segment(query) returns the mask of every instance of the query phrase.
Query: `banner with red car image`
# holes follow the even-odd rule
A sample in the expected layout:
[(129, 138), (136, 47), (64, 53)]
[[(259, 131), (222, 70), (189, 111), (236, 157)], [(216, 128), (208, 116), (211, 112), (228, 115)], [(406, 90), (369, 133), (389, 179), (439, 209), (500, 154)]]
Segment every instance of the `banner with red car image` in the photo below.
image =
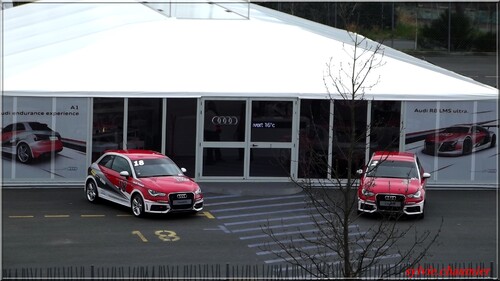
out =
[(89, 98), (46, 98), (24, 97), (3, 97), (2, 102), (2, 171), (4, 183), (14, 182), (29, 182), (38, 181), (47, 183), (52, 182), (66, 182), (82, 180), (86, 174), (86, 143), (88, 132), (88, 116)]
[(435, 102), (407, 102), (405, 110), (405, 150), (417, 153), (425, 169), (431, 173), (430, 183), (458, 186), (462, 185), (479, 184), (493, 185), (497, 184), (498, 166), (498, 130), (499, 126), (497, 100), (490, 101), (457, 101)]

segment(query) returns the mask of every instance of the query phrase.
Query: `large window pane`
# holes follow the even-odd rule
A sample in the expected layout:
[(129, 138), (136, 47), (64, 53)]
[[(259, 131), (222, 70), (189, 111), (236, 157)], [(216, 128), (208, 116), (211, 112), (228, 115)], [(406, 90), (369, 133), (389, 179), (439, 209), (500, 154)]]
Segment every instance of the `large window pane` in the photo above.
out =
[(291, 142), (292, 129), (293, 101), (253, 101), (252, 106), (251, 140), (251, 142)]
[(330, 100), (301, 100), (300, 121), (299, 153), (298, 172), (299, 178), (326, 178), (328, 166), (327, 164), (328, 158), (329, 134), (329, 118)]
[(370, 146), (370, 155), (375, 151), (379, 150), (394, 151), (399, 151), (400, 127), (401, 103), (400, 101), (373, 101), (372, 104), (371, 123)]
[(203, 137), (204, 141), (215, 142), (223, 141), (230, 142), (243, 142), (245, 139), (245, 115), (246, 101), (240, 101), (210, 100), (206, 100), (204, 107), (204, 135)]
[(251, 148), (250, 153), (251, 153), (250, 166), (250, 177), (290, 177), (290, 169), (291, 149), (285, 148)]
[(124, 100), (121, 98), (94, 98), (93, 111), (92, 161), (95, 161), (105, 150), (112, 149), (119, 149), (123, 148), (123, 127), (124, 105)]
[[(213, 148), (204, 148), (203, 155), (203, 176), (237, 176), (242, 177), (243, 175), (244, 162), (242, 161), (240, 153), (240, 149), (236, 148)], [(208, 159), (209, 156), (214, 154), (212, 153), (217, 153), (221, 158), (217, 161), (213, 161), (213, 159)]]
[(127, 149), (148, 149), (157, 151), (161, 151), (161, 146), (162, 104), (162, 99), (129, 99), (128, 106), (128, 128)]
[[(355, 171), (363, 166), (365, 157), (367, 120), (367, 102), (362, 100), (357, 101), (334, 101), (334, 108), (333, 141), (332, 147), (333, 149), (332, 162), (332, 177), (337, 178), (346, 178), (348, 174), (348, 160), (352, 159), (351, 171), (351, 175), (354, 175)], [(353, 148), (351, 152), (351, 143)]]
[(172, 99), (167, 99), (167, 106), (166, 155), (170, 157), (179, 166), (187, 169), (186, 175), (193, 177), (195, 176), (195, 162), (196, 140), (196, 123), (197, 101), (196, 99), (180, 98)]

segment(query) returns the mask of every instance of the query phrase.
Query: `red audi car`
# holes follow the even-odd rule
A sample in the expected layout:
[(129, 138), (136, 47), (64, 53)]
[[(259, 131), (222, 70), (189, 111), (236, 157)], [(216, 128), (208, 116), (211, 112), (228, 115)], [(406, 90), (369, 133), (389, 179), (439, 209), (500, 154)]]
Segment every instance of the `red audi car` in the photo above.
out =
[(135, 216), (140, 217), (147, 213), (191, 212), (195, 213), (203, 209), (203, 197), (200, 187), (190, 178), (184, 175), (185, 169), (179, 167), (168, 157), (158, 152), (147, 150), (108, 150), (89, 167), (84, 190), (87, 200), (93, 203), (100, 198), (129, 207)]
[(496, 134), (481, 126), (475, 125), (455, 125), (434, 133), (427, 135), (425, 139), (423, 152), (432, 155), (440, 155), (453, 156), (466, 155), (486, 148), (495, 147), (496, 143)]
[(61, 152), (63, 149), (63, 145), (60, 134), (51, 129), (45, 124), (38, 122), (17, 122), (9, 125), (2, 129), (2, 151), (11, 154), (16, 155), (17, 160), (23, 163), (28, 163), (37, 158), (43, 155), (49, 155), (54, 152), (55, 153)]
[(426, 181), (431, 175), (425, 172), (418, 158), (414, 153), (406, 152), (397, 152), (379, 151), (374, 153), (364, 170), (357, 170), (361, 176), (360, 183), (358, 190), (358, 213), (372, 213), (377, 212), (397, 214), (416, 215), (420, 217), (424, 217), (424, 211), (426, 192)]

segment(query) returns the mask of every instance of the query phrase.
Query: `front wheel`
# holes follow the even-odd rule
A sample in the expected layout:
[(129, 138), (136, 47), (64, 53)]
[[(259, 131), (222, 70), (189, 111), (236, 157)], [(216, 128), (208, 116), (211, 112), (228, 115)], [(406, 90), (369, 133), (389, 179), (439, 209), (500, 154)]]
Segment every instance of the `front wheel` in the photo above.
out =
[(144, 216), (144, 202), (142, 198), (139, 194), (135, 194), (132, 199), (131, 206), (133, 214), (137, 217), (141, 217)]
[(472, 141), (469, 139), (465, 139), (463, 143), (463, 148), (462, 153), (463, 155), (467, 155), (471, 153), (472, 151)]
[(97, 201), (98, 197), (98, 193), (96, 184), (91, 180), (86, 184), (85, 192), (86, 196), (86, 197), (89, 202), (94, 203)]

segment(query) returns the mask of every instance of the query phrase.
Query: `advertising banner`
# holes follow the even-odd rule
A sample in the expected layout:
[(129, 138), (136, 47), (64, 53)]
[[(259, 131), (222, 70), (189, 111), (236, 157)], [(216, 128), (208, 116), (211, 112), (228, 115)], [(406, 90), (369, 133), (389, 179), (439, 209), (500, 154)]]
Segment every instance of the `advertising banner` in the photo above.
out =
[(496, 101), (459, 101), (455, 102), (406, 102), (405, 130), (406, 134), (405, 145), (405, 150), (417, 153), (423, 166), (432, 176), (429, 182), (460, 185), (475, 184), (495, 184), (497, 180), (498, 168), (498, 148), (497, 143), (499, 122)]
[(40, 180), (46, 183), (48, 178), (52, 182), (62, 181), (67, 182), (83, 180), (86, 174), (86, 144), (88, 128), (88, 108), (89, 98), (45, 98), (23, 97), (4, 97), (2, 105), (2, 164), (3, 182), (31, 182)]

